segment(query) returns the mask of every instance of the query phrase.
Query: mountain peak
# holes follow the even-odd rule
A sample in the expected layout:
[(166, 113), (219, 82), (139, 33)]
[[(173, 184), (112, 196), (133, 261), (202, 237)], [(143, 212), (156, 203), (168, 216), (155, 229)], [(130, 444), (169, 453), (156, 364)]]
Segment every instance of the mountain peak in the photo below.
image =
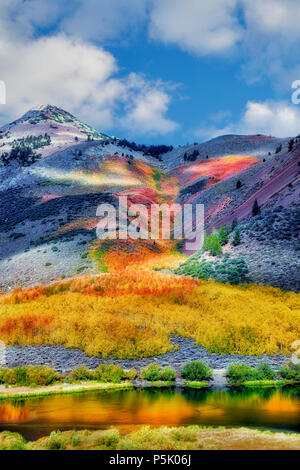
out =
[(62, 108), (49, 104), (44, 105), (36, 105), (30, 109), (18, 119), (2, 127), (2, 133), (8, 131), (11, 133), (26, 133), (27, 135), (41, 133), (70, 133), (76, 135), (79, 133), (78, 137), (85, 137), (89, 136), (94, 139), (105, 140), (111, 138), (107, 135), (100, 132), (93, 127), (83, 122), (67, 111)]

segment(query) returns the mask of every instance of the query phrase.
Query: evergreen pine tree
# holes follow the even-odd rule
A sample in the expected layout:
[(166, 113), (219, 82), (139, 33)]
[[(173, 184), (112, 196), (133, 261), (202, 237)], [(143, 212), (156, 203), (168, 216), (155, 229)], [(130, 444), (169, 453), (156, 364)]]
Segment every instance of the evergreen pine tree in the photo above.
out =
[(290, 153), (293, 149), (294, 145), (295, 142), (294, 139), (291, 139), (288, 143), (288, 150)]
[(260, 209), (257, 199), (255, 199), (252, 209), (252, 215), (255, 216), (260, 214)]
[(236, 220), (235, 218), (232, 222), (231, 229), (231, 231), (234, 231), (238, 224), (237, 218)]
[(239, 229), (236, 229), (234, 233), (234, 238), (233, 236), (232, 244), (233, 246), (237, 246), (240, 245), (241, 242), (240, 231)]
[(227, 244), (229, 239), (229, 233), (228, 229), (226, 225), (222, 225), (220, 228), (219, 233), (219, 241), (221, 246), (223, 246)]

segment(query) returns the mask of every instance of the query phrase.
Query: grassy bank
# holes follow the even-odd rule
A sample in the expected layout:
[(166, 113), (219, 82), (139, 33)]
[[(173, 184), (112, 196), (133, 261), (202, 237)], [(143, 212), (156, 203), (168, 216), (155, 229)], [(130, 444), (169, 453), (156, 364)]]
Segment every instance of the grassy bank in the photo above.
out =
[(130, 450), (258, 450), (300, 450), (300, 436), (296, 434), (265, 432), (244, 428), (235, 429), (203, 427), (199, 426), (175, 427), (164, 427), (152, 428), (145, 426), (124, 435), (120, 435), (119, 431), (113, 428), (103, 431), (90, 431), (86, 430), (61, 432), (57, 431), (52, 432), (50, 436), (42, 438), (34, 442), (28, 442), (19, 434), (6, 431), (0, 434), (0, 450)]
[(204, 389), (209, 388), (209, 385), (207, 381), (186, 381), (184, 385), (185, 388), (200, 389)]
[(10, 387), (0, 386), (0, 401), (8, 399), (22, 399), (56, 395), (62, 395), (80, 393), (91, 391), (127, 390), (133, 389), (133, 385), (129, 382), (115, 384), (113, 383), (83, 382), (78, 384), (61, 384), (50, 386), (29, 388), (31, 387)]
[(298, 382), (294, 380), (251, 380), (243, 383), (242, 386), (248, 388), (279, 388), (289, 386), (293, 386), (300, 385), (300, 384), (299, 380)]

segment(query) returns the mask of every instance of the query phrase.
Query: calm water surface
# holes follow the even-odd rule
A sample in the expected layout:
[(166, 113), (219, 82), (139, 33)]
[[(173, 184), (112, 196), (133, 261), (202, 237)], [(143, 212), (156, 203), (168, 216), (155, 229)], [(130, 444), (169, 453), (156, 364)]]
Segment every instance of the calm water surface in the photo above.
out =
[(90, 392), (80, 394), (56, 396), (23, 400), (8, 400), (0, 403), (0, 430), (9, 430), (22, 433), (27, 439), (34, 439), (48, 434), (53, 430), (84, 429), (101, 429), (113, 426), (118, 427), (121, 432), (127, 432), (138, 426), (147, 424), (152, 426), (167, 425), (177, 426), (194, 424), (207, 425), (242, 426), (287, 431), (300, 432), (300, 388), (287, 390), (253, 390), (248, 392), (236, 391), (189, 391), (169, 389), (148, 389), (128, 391)]

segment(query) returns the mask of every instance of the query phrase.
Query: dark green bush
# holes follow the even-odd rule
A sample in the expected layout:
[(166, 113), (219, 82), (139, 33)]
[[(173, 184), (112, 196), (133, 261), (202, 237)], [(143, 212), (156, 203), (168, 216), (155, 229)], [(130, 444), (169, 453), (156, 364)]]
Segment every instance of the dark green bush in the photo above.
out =
[(176, 377), (176, 371), (172, 368), (168, 366), (166, 366), (161, 369), (159, 373), (159, 380), (166, 381), (174, 381)]
[(245, 364), (236, 363), (229, 366), (227, 370), (227, 377), (230, 383), (241, 384), (246, 381), (251, 380), (273, 380), (275, 376), (275, 372), (267, 363), (263, 362), (256, 367), (257, 368), (253, 368)]
[(157, 381), (174, 381), (176, 377), (176, 373), (174, 369), (168, 366), (161, 368), (158, 364), (154, 363), (141, 370), (141, 376), (143, 380), (147, 380), (152, 382)]
[(160, 371), (160, 367), (158, 364), (154, 363), (141, 370), (141, 376), (143, 380), (153, 381), (157, 381), (160, 380), (159, 377)]
[(187, 363), (186, 363), (181, 371), (182, 376), (187, 380), (192, 381), (196, 381), (207, 380), (212, 378), (212, 371), (210, 367), (208, 365), (201, 361), (192, 361)]
[(184, 274), (196, 278), (208, 280), (209, 279), (213, 279), (219, 282), (228, 282), (235, 285), (247, 282), (248, 267), (245, 261), (239, 258), (230, 258), (228, 254), (225, 254), (222, 261), (210, 261), (193, 256), (175, 270), (175, 274)]
[(267, 363), (263, 362), (257, 366), (254, 370), (254, 380), (273, 380), (275, 376), (275, 372)]
[(254, 369), (250, 366), (249, 366), (245, 364), (235, 363), (228, 366), (227, 370), (226, 375), (230, 383), (235, 383), (237, 384), (242, 383), (249, 380), (253, 380), (254, 378)]
[(294, 364), (291, 362), (285, 365), (287, 366), (282, 367), (280, 371), (280, 376), (285, 379), (287, 380), (291, 380), (300, 381), (300, 364)]

